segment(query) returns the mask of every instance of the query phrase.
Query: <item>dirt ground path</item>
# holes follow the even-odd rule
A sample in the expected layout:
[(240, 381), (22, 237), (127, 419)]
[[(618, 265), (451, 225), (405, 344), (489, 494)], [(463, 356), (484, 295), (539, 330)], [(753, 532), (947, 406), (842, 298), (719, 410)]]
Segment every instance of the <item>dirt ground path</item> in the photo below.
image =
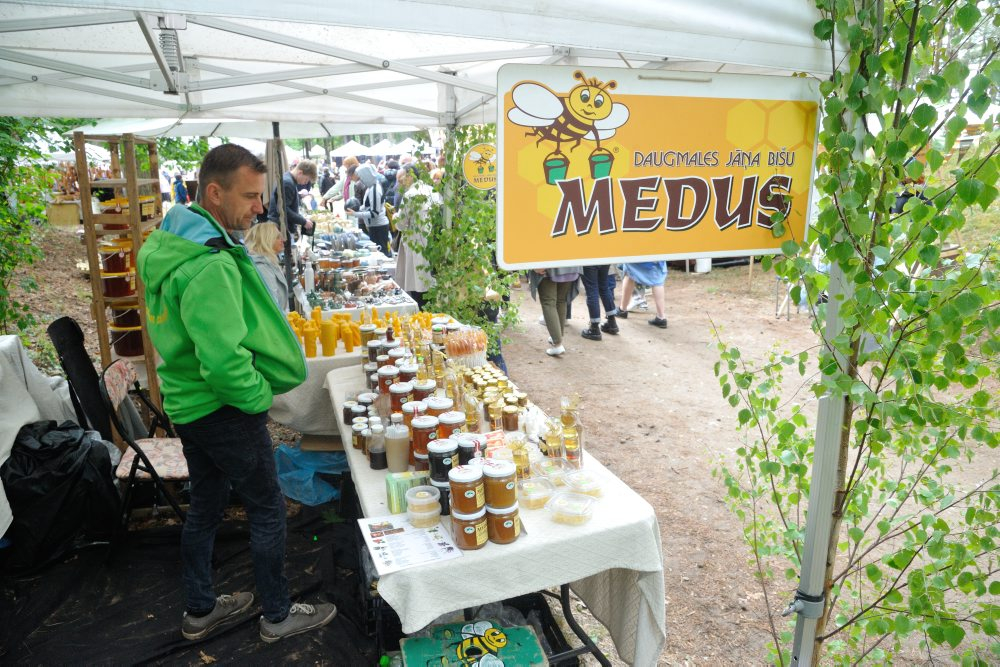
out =
[[(669, 665), (741, 665), (765, 663), (768, 636), (763, 595), (753, 576), (749, 550), (742, 539), (740, 524), (724, 505), (725, 489), (710, 473), (718, 456), (731, 454), (740, 444), (735, 411), (722, 397), (712, 370), (717, 358), (711, 323), (719, 327), (725, 340), (741, 347), (745, 357), (762, 359), (774, 344), (797, 353), (816, 343), (806, 315), (792, 314), (790, 320), (775, 318), (775, 278), (756, 267), (750, 283), (747, 266), (696, 274), (671, 270), (666, 285), (668, 328), (664, 331), (646, 324), (651, 314), (636, 312), (620, 323), (621, 333), (594, 343), (579, 336), (589, 321), (582, 293), (576, 300), (564, 343), (568, 352), (559, 359), (545, 355), (547, 331), (538, 321), (540, 309), (525, 287), (514, 296), (521, 303), (522, 324), (504, 351), (510, 375), (546, 412), (557, 412), (561, 395), (578, 391), (583, 399), (587, 449), (656, 508), (661, 534), (665, 573), (667, 641), (659, 663)], [(607, 651), (614, 651), (599, 624), (588, 627)], [(785, 605), (787, 598), (772, 599), (772, 605)]]

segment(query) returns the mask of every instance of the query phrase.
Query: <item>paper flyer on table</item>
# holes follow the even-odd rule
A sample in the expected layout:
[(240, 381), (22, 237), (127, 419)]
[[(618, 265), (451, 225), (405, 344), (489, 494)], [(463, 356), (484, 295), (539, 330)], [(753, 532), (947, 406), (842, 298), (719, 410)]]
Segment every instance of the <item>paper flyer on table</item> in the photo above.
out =
[(381, 576), (397, 571), (430, 562), (457, 558), (462, 555), (442, 523), (430, 528), (414, 528), (409, 522), (405, 513), (389, 516), (364, 518), (358, 519), (362, 534), (378, 573)]

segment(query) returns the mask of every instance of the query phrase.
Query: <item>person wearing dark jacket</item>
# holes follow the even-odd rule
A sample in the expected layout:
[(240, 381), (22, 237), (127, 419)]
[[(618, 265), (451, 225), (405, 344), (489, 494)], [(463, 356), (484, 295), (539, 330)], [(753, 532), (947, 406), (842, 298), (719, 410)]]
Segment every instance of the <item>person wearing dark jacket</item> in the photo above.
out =
[[(315, 163), (309, 160), (301, 160), (291, 171), (284, 174), (282, 180), (282, 189), (288, 229), (297, 233), (311, 235), (314, 229), (313, 221), (299, 213), (299, 190), (316, 180), (317, 170)], [(277, 189), (275, 187), (270, 200), (267, 219), (280, 225)]]

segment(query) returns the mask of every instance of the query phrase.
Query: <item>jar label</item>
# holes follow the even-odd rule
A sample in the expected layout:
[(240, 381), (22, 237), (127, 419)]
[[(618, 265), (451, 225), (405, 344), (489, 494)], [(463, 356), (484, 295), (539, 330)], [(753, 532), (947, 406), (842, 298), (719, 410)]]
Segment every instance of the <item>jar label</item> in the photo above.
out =
[(467, 526), (462, 530), (467, 534), (471, 535), (476, 532), (477, 532), (477, 527), (471, 526)]
[(446, 466), (451, 466), (452, 464), (452, 458), (450, 457), (446, 457), (442, 459), (442, 464)]
[(483, 520), (475, 526), (476, 538), (476, 544), (481, 545), (485, 544), (488, 539), (488, 529), (487, 522)]
[(508, 519), (503, 522), (503, 527), (508, 529), (512, 527), (514, 523), (513, 521)]
[(506, 484), (506, 489), (509, 490), (513, 490), (515, 486), (514, 482), (512, 481), (511, 481)]
[(475, 490), (470, 489), (464, 492), (464, 496), (471, 499), (476, 497), (477, 494)]
[(520, 532), (521, 525), (520, 522), (519, 517), (513, 521), (514, 525), (514, 532), (515, 536), (519, 536)]
[(482, 507), (485, 503), (484, 489), (484, 485), (481, 484), (476, 487), (476, 491), (475, 495), (476, 497), (477, 507)]

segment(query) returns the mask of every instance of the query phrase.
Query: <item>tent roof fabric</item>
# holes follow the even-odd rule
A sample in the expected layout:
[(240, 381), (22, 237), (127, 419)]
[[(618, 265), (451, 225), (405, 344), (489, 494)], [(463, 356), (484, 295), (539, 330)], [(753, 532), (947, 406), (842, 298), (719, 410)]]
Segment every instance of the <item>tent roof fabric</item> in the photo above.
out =
[[(709, 72), (808, 73), (826, 77), (836, 64), (827, 46), (814, 38), (811, 26), (821, 17), (808, 0), (760, 0), (752, 4), (731, 0), (637, 0), (626, 5), (602, 0), (548, 0), (544, 3), (496, 0), (485, 7), (477, 0), (368, 0), (363, 11), (316, 11), (316, 4), (302, 0), (284, 2), (172, 0), (166, 14), (162, 0), (37, 1), (30, 4), (0, 1), (0, 109), (8, 115), (206, 120), (282, 121), (282, 136), (288, 122), (322, 123), (313, 137), (347, 134), (342, 127), (366, 128), (368, 133), (486, 122), (496, 119), (496, 78), (499, 67), (508, 62)], [(217, 136), (271, 136), (263, 131), (249, 135), (212, 131)], [(207, 126), (180, 129), (206, 131)]]

